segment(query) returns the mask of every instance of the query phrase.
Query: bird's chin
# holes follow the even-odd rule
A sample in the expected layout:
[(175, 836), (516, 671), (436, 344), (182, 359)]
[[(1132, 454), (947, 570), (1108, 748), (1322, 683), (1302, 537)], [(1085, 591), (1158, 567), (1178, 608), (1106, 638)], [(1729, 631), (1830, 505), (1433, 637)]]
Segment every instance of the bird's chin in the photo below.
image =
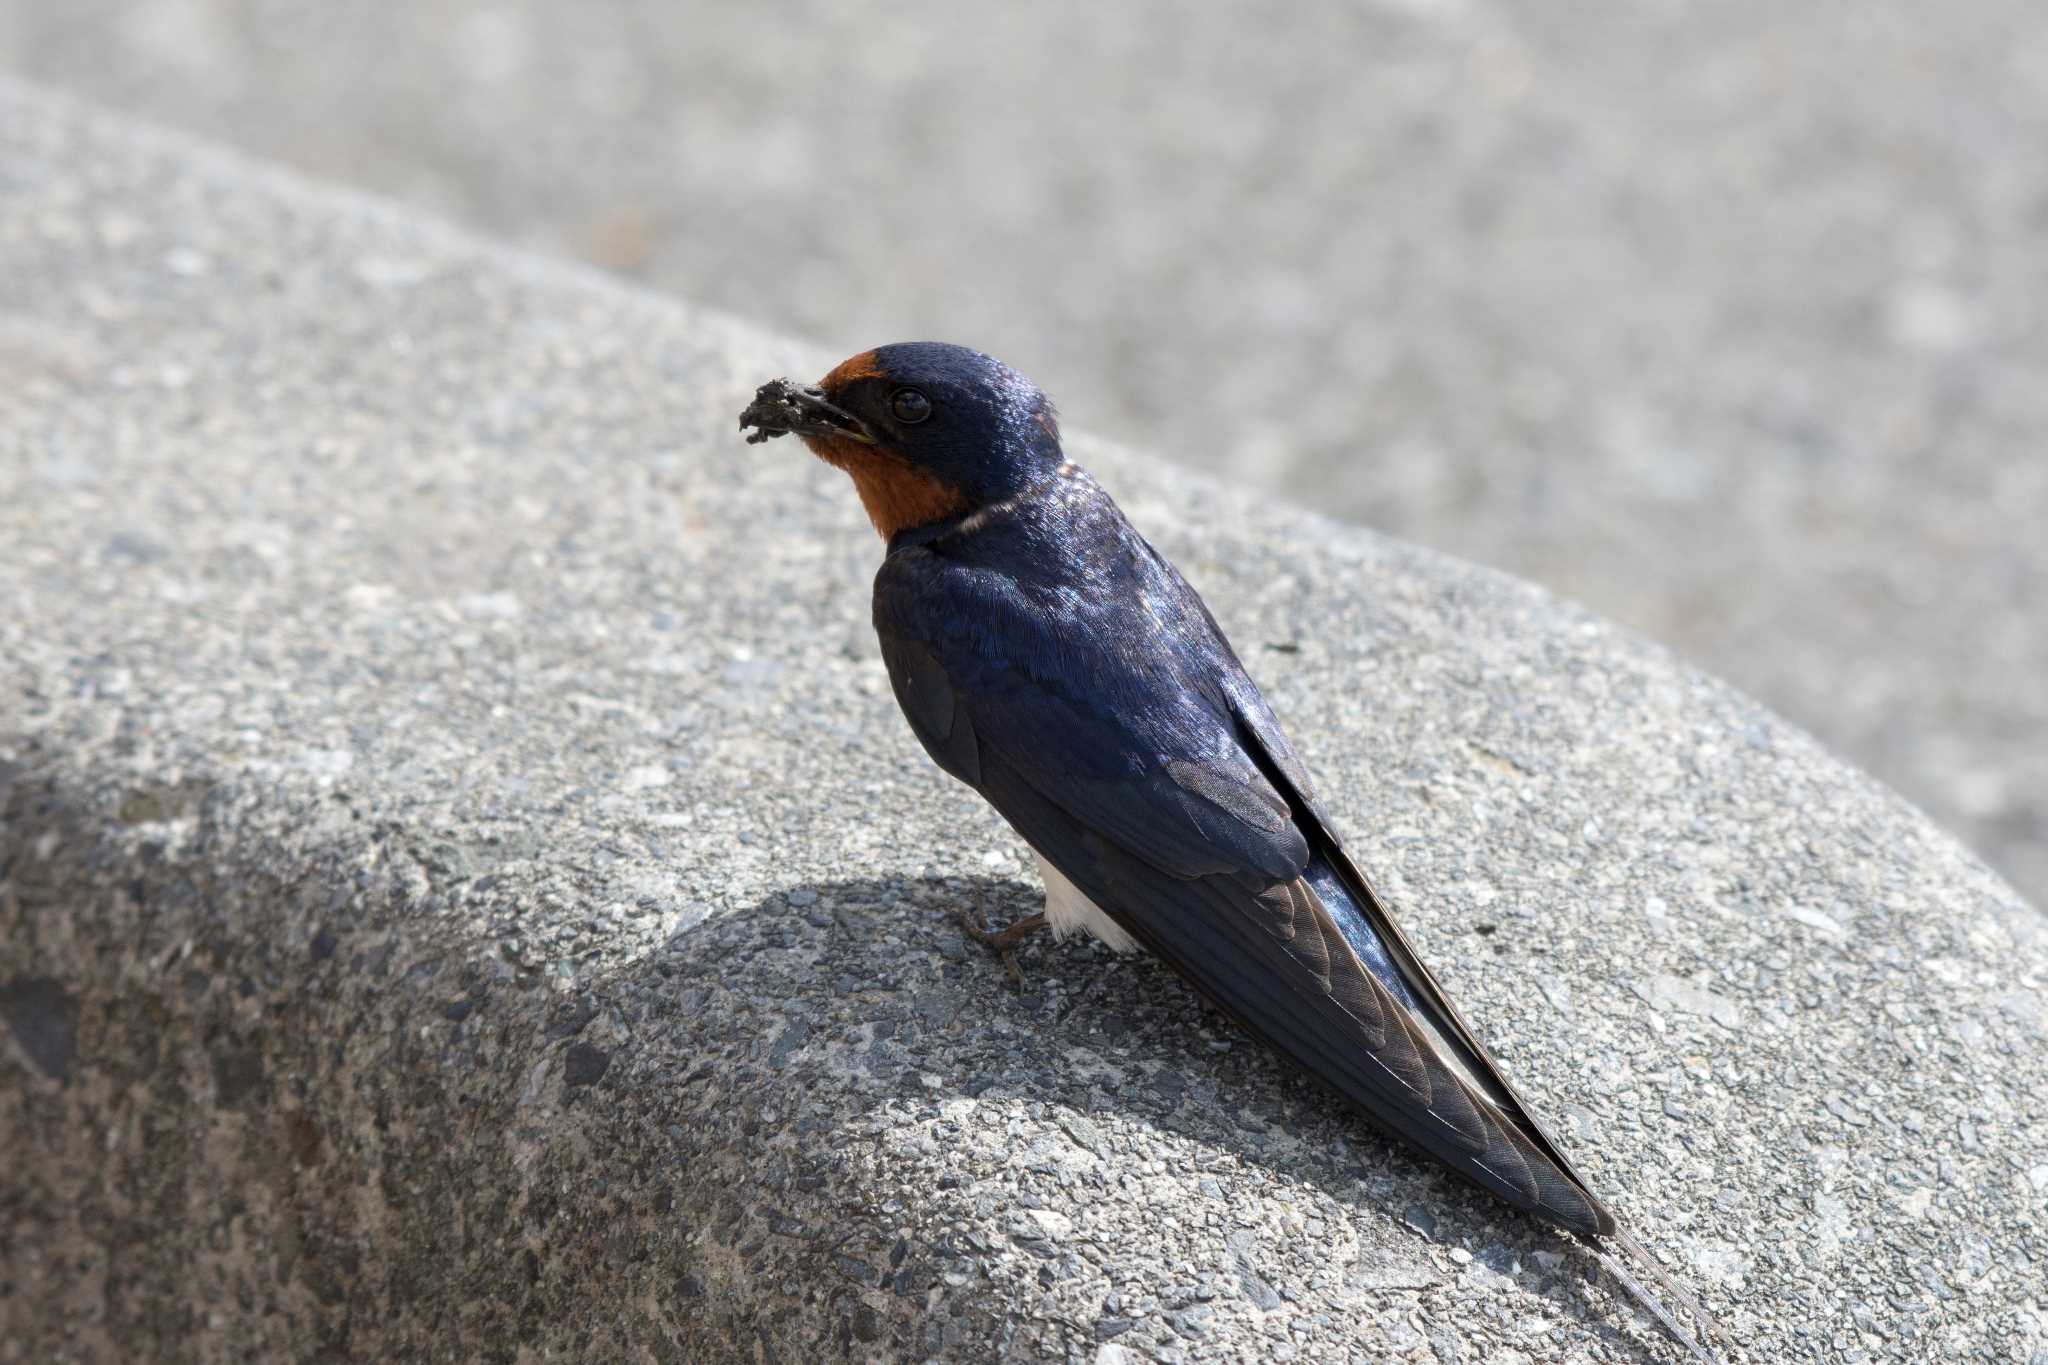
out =
[(848, 469), (868, 461), (879, 452), (876, 444), (863, 433), (857, 437), (836, 429), (827, 429), (822, 431), (797, 431), (796, 433), (813, 454), (825, 462), (841, 469)]

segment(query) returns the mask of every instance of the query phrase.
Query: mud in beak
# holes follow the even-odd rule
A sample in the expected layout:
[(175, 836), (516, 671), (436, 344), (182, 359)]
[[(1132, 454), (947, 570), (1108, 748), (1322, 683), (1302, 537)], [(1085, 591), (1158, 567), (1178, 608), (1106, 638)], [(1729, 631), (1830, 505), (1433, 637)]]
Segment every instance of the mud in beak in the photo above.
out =
[(835, 437), (873, 445), (876, 439), (857, 418), (830, 403), (818, 386), (801, 386), (783, 377), (762, 385), (738, 419), (741, 430), (754, 429), (745, 436), (750, 445), (788, 434), (809, 437)]

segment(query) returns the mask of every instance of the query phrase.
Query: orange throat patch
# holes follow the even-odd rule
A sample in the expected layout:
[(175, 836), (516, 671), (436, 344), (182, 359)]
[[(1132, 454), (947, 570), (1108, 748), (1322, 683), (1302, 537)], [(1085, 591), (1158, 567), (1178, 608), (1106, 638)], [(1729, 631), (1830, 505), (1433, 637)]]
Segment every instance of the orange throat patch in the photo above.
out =
[(955, 516), (967, 510), (967, 499), (960, 491), (917, 469), (904, 460), (857, 441), (833, 437), (804, 436), (803, 440), (818, 458), (849, 473), (867, 513), (879, 534), (886, 540), (902, 530)]

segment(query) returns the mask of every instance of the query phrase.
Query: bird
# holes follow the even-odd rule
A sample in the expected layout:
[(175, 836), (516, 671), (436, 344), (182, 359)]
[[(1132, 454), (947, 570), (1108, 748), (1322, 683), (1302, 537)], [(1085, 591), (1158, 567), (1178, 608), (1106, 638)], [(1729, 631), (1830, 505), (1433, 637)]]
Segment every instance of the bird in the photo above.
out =
[(1064, 449), (1055, 407), (1033, 382), (988, 354), (943, 342), (905, 342), (856, 353), (811, 385), (784, 378), (762, 384), (739, 418), (749, 444), (793, 433), (818, 459), (847, 473), (886, 550), (873, 584), (872, 618), (893, 692), (914, 735), (938, 767), (979, 793), (1031, 848), (1045, 887), (1044, 909), (996, 932), (963, 915), (974, 935), (1007, 955), (1029, 933), (1090, 934), (1121, 954), (1143, 949), (1162, 960), (1218, 1009), (1404, 1141), (1492, 1195), (1582, 1241), (1668, 1334), (1703, 1360), (1714, 1356), (1629, 1269), (1643, 1269), (1711, 1334), (1719, 1329), (1600, 1199), (1443, 990), (1333, 827), (1309, 772), (1201, 597)]

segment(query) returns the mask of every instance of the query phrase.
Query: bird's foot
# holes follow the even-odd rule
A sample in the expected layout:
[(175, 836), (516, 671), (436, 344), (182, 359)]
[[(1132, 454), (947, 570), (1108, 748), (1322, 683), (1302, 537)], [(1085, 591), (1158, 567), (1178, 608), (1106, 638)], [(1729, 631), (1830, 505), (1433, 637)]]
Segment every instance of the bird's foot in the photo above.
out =
[(1000, 931), (989, 929), (983, 911), (983, 895), (977, 890), (971, 903), (960, 906), (955, 912), (968, 936), (998, 953), (1012, 979), (1020, 988), (1025, 981), (1016, 956), (1016, 946), (1032, 933), (1047, 926), (1044, 913), (1036, 913), (1017, 920)]

